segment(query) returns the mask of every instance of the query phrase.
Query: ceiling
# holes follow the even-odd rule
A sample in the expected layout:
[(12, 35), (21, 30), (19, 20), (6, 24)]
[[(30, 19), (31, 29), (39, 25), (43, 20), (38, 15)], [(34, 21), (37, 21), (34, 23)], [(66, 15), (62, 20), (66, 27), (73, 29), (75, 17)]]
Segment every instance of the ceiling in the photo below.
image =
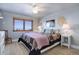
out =
[(1, 3), (0, 5), (0, 9), (3, 10), (7, 11), (21, 14), (26, 15), (33, 16), (39, 18), (46, 16), (52, 13), (54, 13), (61, 10), (66, 10), (74, 7), (79, 6), (79, 4), (75, 3), (39, 3), (35, 4), (39, 9), (39, 10), (38, 14), (33, 14), (32, 12), (33, 8), (32, 10), (33, 4), (31, 3)]

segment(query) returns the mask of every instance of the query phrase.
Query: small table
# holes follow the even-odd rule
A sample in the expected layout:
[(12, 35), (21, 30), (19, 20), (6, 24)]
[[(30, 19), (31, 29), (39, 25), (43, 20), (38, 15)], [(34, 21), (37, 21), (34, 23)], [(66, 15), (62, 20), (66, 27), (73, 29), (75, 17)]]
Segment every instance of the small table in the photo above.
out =
[[(68, 46), (69, 49), (71, 45), (71, 34), (70, 36), (66, 35), (61, 35), (61, 46), (64, 45), (64, 46)], [(65, 38), (67, 39), (67, 42), (64, 42)]]

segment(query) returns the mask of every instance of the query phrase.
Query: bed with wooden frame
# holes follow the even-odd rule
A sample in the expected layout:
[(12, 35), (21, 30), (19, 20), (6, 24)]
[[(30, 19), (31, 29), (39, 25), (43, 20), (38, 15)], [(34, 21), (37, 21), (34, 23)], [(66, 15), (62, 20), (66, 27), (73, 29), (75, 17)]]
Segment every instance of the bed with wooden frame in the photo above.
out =
[[(44, 52), (47, 51), (47, 50), (52, 48), (60, 44), (61, 36), (59, 33), (53, 34), (49, 36), (46, 35), (42, 33), (32, 32), (27, 32), (29, 33), (22, 34), (18, 41), (19, 43), (20, 41), (24, 43), (29, 50), (30, 50), (29, 55), (39, 55)], [(47, 40), (47, 41), (46, 42), (46, 40)]]

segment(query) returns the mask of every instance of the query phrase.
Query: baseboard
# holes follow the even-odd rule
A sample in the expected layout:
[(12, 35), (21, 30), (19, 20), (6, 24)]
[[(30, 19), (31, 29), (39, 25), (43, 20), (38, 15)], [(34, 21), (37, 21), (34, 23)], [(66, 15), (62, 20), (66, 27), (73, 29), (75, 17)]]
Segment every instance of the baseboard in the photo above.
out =
[(78, 49), (79, 51), (79, 46), (75, 45), (71, 45), (71, 48)]
[(17, 42), (19, 40), (17, 39), (13, 39), (12, 42)]

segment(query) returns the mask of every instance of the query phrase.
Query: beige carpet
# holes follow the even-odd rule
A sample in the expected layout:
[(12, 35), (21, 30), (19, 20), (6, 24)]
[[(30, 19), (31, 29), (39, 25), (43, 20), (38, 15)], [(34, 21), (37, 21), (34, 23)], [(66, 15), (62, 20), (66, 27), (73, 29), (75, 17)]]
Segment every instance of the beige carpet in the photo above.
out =
[(62, 46), (63, 47), (59, 46), (58, 46), (56, 47), (51, 49), (44, 53), (42, 54), (47, 55), (79, 55), (79, 50), (74, 49), (70, 48), (72, 49), (67, 49), (69, 48)]
[(28, 53), (29, 53), (27, 48), (26, 48), (24, 44), (16, 42), (11, 43), (13, 44), (7, 44), (5, 48), (5, 55), (28, 55)]
[[(24, 44), (16, 42), (11, 43), (13, 44), (7, 44), (5, 48), (5, 55), (28, 55), (28, 53), (29, 53), (27, 48), (26, 48)], [(70, 48), (72, 49), (67, 49), (69, 48), (62, 46), (64, 47), (58, 46), (56, 47), (55, 47), (43, 53), (42, 55), (79, 55), (79, 50), (74, 49)]]

